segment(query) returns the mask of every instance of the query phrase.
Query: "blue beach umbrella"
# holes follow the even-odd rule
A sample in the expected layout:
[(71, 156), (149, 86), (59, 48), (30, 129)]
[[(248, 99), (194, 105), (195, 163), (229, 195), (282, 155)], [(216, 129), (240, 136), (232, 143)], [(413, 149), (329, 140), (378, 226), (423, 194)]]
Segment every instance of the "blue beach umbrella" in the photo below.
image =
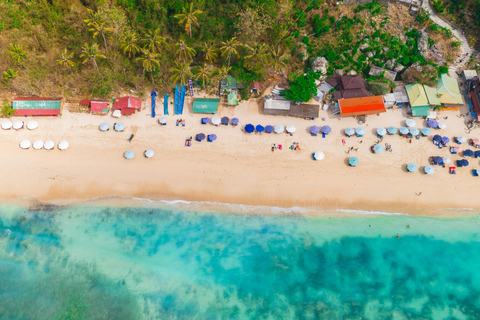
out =
[(244, 129), (246, 131), (244, 132), (251, 133), (255, 130), (255, 127), (251, 124), (247, 124)]
[(394, 135), (398, 132), (397, 128), (396, 128), (392, 126), (388, 127), (387, 130), (388, 134), (393, 135)]
[(311, 134), (318, 134), (320, 132), (320, 128), (318, 126), (314, 125), (310, 127), (310, 130)]
[(359, 163), (359, 159), (356, 157), (350, 157), (349, 160), (349, 165), (353, 167), (356, 167)]
[(425, 174), (430, 175), (434, 173), (435, 171), (435, 169), (431, 166), (425, 166), (424, 170)]
[(434, 135), (433, 140), (435, 142), (440, 142), (442, 141), (442, 137), (439, 135)]
[(362, 127), (357, 127), (355, 130), (356, 134), (360, 136), (364, 135), (365, 133), (365, 129)]
[(443, 158), (439, 156), (434, 156), (433, 159), (435, 164), (439, 165), (443, 165)]
[(376, 129), (378, 130), (376, 131), (379, 136), (384, 136), (387, 132), (387, 131), (384, 127), (380, 127)]
[(264, 131), (264, 127), (261, 125), (257, 125), (255, 129), (256, 129), (257, 132), (263, 132)]
[(133, 159), (135, 155), (134, 152), (135, 151), (129, 150), (124, 153), (124, 157), (127, 159)]
[(437, 128), (438, 126), (438, 122), (435, 120), (429, 120), (428, 122), (427, 120), (427, 125), (432, 128)]
[(407, 135), (409, 133), (409, 129), (405, 127), (401, 127), (399, 130), (399, 131), (401, 135)]
[(273, 126), (269, 125), (265, 126), (265, 132), (268, 133), (272, 133), (274, 129)]
[(467, 160), (463, 159), (461, 160), (457, 160), (457, 166), (460, 167), (465, 167), (469, 165), (469, 162)]
[(221, 124), (226, 125), (228, 125), (229, 121), (229, 118), (227, 117), (222, 117), (221, 120)]
[(211, 122), (211, 119), (209, 117), (205, 117), (201, 119), (201, 123), (203, 124), (207, 124)]
[(205, 139), (205, 134), (201, 133), (200, 133), (196, 135), (196, 140), (200, 142)]
[(474, 156), (474, 152), (472, 150), (468, 149), (467, 149), (463, 151), (463, 156), (466, 157), (470, 157)]
[(377, 144), (373, 146), (373, 149), (375, 153), (382, 153), (384, 150), (383, 146), (379, 144)]
[(418, 136), (420, 133), (420, 131), (416, 128), (412, 128), (409, 130), (411, 135), (414, 136)]
[(425, 127), (421, 129), (421, 131), (422, 135), (427, 136), (431, 134), (431, 129), (427, 127)]
[(211, 134), (207, 136), (207, 141), (211, 142), (216, 140), (217, 138), (218, 137), (214, 134)]
[(231, 119), (231, 123), (234, 125), (238, 125), (239, 121), (239, 119), (235, 117)]
[(345, 130), (345, 134), (348, 136), (353, 136), (351, 135), (355, 134), (355, 130), (352, 128), (346, 128)]
[(323, 133), (327, 135), (331, 132), (332, 128), (331, 130), (331, 127), (326, 125), (327, 126), (322, 126), (321, 130), (322, 132)]
[(444, 144), (448, 144), (450, 141), (450, 139), (448, 137), (444, 136), (443, 138), (442, 136), (442, 141)]
[(480, 157), (480, 150), (478, 150), (474, 152), (475, 158), (476, 158)]
[(413, 164), (414, 163), (410, 163), (408, 164), (407, 165), (407, 170), (410, 172), (416, 172), (418, 169), (417, 165)]

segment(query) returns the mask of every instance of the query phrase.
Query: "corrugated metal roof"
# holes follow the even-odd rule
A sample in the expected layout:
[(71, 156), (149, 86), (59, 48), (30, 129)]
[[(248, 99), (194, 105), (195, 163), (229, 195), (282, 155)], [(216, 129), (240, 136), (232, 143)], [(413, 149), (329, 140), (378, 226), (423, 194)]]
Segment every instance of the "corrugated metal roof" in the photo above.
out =
[(414, 83), (416, 84), (412, 84), (405, 86), (405, 87), (409, 100), (410, 104), (412, 107), (419, 106), (428, 106), (429, 104), (427, 96), (424, 89), (423, 85), (422, 85), (418, 83)]
[(290, 110), (291, 102), (291, 101), (285, 99), (281, 99), (265, 98), (264, 107), (264, 109), (269, 109), (286, 110)]
[(18, 109), (16, 110), (15, 111), (15, 115), (20, 116), (56, 116), (61, 115), (61, 109)]
[(126, 97), (116, 98), (114, 101), (114, 108), (115, 110), (120, 109), (125, 109), (127, 108), (141, 110), (141, 101), (139, 98), (131, 96), (124, 96)]
[(378, 113), (386, 112), (384, 101), (382, 95), (378, 96), (373, 96), (357, 98), (346, 99), (342, 99), (338, 100), (340, 111), (340, 116), (347, 116), (362, 115)]
[(193, 112), (196, 113), (210, 113), (212, 114), (217, 112), (218, 104), (220, 101), (220, 99), (214, 98), (197, 98), (193, 103)]
[(62, 98), (53, 98), (35, 97), (18, 97), (13, 100), (14, 101), (58, 101), (56, 100), (61, 101)]
[(12, 105), (13, 109), (61, 109), (61, 101), (59, 100), (13, 100)]
[(446, 74), (442, 74), (440, 78), (437, 82), (437, 94), (439, 94), (439, 101), (443, 104), (450, 104), (463, 105), (464, 103), (459, 88), (457, 80), (452, 78)]
[(426, 94), (430, 105), (441, 105), (441, 102), (437, 96), (437, 89), (424, 85), (425, 92)]
[(418, 106), (416, 107), (412, 107), (412, 116), (429, 116), (430, 114), (430, 110), (429, 106)]

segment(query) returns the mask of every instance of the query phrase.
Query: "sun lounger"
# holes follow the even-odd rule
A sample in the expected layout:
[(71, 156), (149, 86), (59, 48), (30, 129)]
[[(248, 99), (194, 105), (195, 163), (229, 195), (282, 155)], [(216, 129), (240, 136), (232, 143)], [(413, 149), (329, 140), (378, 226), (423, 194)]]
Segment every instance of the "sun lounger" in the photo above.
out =
[(186, 147), (190, 147), (191, 145), (191, 139), (186, 139), (185, 141), (185, 145)]
[(457, 154), (457, 153), (454, 148), (455, 147), (450, 147), (450, 153), (453, 154)]
[(474, 177), (478, 177), (479, 175), (477, 169), (472, 169), (472, 173)]

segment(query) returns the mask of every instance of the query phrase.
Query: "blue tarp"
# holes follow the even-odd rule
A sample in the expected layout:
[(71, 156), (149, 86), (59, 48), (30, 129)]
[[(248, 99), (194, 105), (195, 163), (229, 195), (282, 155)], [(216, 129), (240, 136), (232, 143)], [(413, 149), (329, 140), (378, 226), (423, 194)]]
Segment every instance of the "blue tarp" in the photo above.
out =
[(168, 97), (170, 97), (166, 94), (165, 93), (164, 100), (164, 115), (168, 115), (169, 114), (168, 111)]
[(152, 104), (151, 106), (152, 110), (151, 114), (152, 118), (154, 118), (156, 114), (155, 115), (156, 100), (156, 96), (157, 94), (153, 89), (151, 93), (152, 100)]
[(174, 103), (174, 113), (175, 115), (179, 114), (179, 106), (180, 94), (178, 85), (177, 85), (175, 90)]
[(179, 114), (183, 114), (184, 103), (185, 99), (186, 90), (185, 85), (183, 85), (181, 91), (180, 97)]

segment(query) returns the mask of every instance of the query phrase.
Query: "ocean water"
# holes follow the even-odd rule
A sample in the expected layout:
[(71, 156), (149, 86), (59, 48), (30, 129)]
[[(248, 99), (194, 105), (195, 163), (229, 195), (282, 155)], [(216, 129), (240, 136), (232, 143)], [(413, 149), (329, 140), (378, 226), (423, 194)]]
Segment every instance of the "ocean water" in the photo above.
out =
[(43, 211), (3, 205), (0, 209), (0, 319), (284, 319), (478, 319), (480, 314), (480, 251), (479, 214), (474, 212), (463, 218), (441, 219), (408, 216), (362, 215), (308, 218), (296, 215), (273, 215), (231, 214), (185, 210), (171, 207), (155, 208), (71, 207), (55, 208)]

